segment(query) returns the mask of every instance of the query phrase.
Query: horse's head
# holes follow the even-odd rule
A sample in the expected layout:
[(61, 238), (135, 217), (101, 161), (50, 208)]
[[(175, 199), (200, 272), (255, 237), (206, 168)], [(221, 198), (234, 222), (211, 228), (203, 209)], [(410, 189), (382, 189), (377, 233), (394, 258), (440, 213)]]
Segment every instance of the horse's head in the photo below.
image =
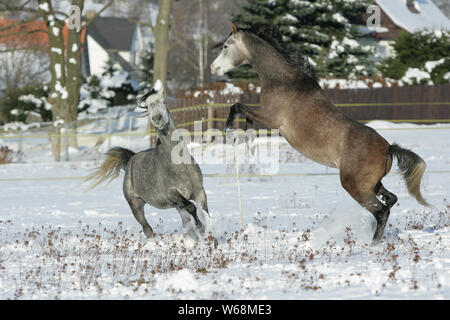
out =
[(225, 42), (222, 50), (218, 57), (214, 61), (211, 65), (211, 73), (214, 74), (223, 75), (228, 72), (242, 65), (249, 63), (250, 56), (248, 51), (243, 41), (243, 36), (244, 32), (240, 29), (233, 23), (232, 28), (232, 33)]
[(151, 123), (158, 129), (164, 131), (168, 127), (170, 120), (169, 112), (165, 103), (164, 95), (162, 87), (159, 91), (153, 89), (140, 98), (137, 105), (141, 108), (146, 109), (145, 115), (149, 115)]

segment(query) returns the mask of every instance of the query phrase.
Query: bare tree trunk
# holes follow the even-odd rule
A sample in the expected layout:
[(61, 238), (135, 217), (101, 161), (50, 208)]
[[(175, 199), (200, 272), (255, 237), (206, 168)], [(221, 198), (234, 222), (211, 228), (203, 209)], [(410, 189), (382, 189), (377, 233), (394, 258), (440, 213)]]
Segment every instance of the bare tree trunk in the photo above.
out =
[[(112, 4), (113, 0), (109, 0), (99, 12), (81, 26), (77, 28), (68, 28), (68, 37), (64, 40), (63, 30), (65, 26), (65, 21), (57, 16), (52, 5), (52, 0), (38, 0), (39, 5), (36, 11), (34, 2), (26, 1), (21, 5), (13, 4), (13, 1), (7, 1), (2, 0), (3, 11), (18, 12), (18, 13), (29, 12), (38, 13), (23, 22), (17, 23), (18, 25), (37, 20), (41, 18), (44, 20), (47, 26), (47, 30), (37, 30), (47, 32), (49, 42), (49, 46), (48, 50), (44, 50), (31, 46), (22, 49), (36, 50), (37, 49), (44, 51), (49, 55), (51, 79), (50, 84), (50, 92), (48, 100), (52, 107), (52, 117), (54, 122), (61, 120), (68, 124), (71, 132), (70, 145), (76, 147), (77, 145), (75, 133), (76, 126), (70, 126), (76, 123), (80, 96), (81, 79), (82, 49), (81, 35), (83, 30), (98, 16), (108, 7)], [(53, 154), (56, 158), (60, 151), (51, 131), (51, 138)], [(72, 0), (72, 5), (77, 6), (80, 12), (83, 10), (84, 0)], [(13, 25), (8, 27), (2, 27), (3, 31), (10, 30)], [(59, 15), (64, 14), (64, 12), (60, 12)]]
[(172, 6), (172, 0), (159, 0), (159, 9), (156, 23), (153, 29), (155, 40), (154, 68), (153, 84), (155, 84), (158, 80), (161, 81), (164, 87), (165, 95), (167, 92), (167, 70), (169, 47), (169, 40), (170, 18)]
[[(164, 88), (164, 96), (167, 96), (167, 79), (168, 57), (170, 48), (169, 43), (170, 18), (172, 7), (172, 0), (159, 0), (159, 9), (156, 24), (151, 27), (155, 38), (154, 56), (153, 85), (155, 85), (157, 81), (161, 81)], [(148, 126), (149, 130), (154, 127), (148, 118)], [(152, 147), (152, 137), (150, 137), (150, 147)]]
[(198, 0), (199, 2), (198, 15), (198, 24), (197, 28), (198, 36), (198, 44), (199, 54), (198, 58), (199, 62), (199, 87), (203, 89), (204, 83), (204, 43), (204, 36), (205, 38), (204, 31), (204, 4), (203, 0)]
[[(53, 9), (51, 0), (41, 0), (39, 3), (41, 4), (40, 9), (47, 25), (48, 29), (50, 67), (51, 77), (50, 88), (50, 92), (48, 100), (52, 107), (52, 116), (53, 122), (61, 120), (65, 122), (70, 122), (70, 118), (68, 116), (68, 95), (65, 82), (66, 77), (65, 62), (65, 46), (63, 32), (62, 33), (64, 22), (57, 19), (53, 13)], [(60, 148), (56, 135), (56, 128), (50, 131), (51, 138), (52, 150), (55, 159), (59, 160)]]
[[(95, 16), (88, 20), (84, 26), (79, 28), (68, 28), (67, 42), (65, 42), (63, 31), (65, 24), (64, 20), (58, 20), (52, 6), (52, 0), (39, 0), (40, 5), (39, 9), (48, 27), (49, 46), (50, 68), (51, 74), (50, 93), (48, 101), (52, 106), (52, 113), (53, 121), (63, 120), (68, 125), (70, 134), (69, 145), (73, 147), (77, 147), (76, 131), (76, 123), (78, 112), (78, 106), (80, 98), (80, 90), (82, 79), (82, 42), (81, 40), (83, 29), (105, 9), (112, 4), (112, 0), (109, 1)], [(72, 0), (72, 5), (77, 6), (82, 13), (84, 4), (84, 0)], [(55, 156), (59, 152), (54, 139), (51, 139), (52, 143), (52, 149)]]
[[(76, 122), (78, 113), (78, 106), (80, 98), (80, 91), (82, 80), (82, 44), (81, 40), (82, 34), (82, 29), (73, 28), (68, 30), (68, 34), (66, 54), (66, 64), (65, 64), (67, 72), (66, 86), (68, 94), (68, 112), (67, 119), (69, 123), (69, 145), (72, 147), (77, 148), (76, 130), (77, 126)], [(80, 12), (82, 12), (84, 4), (84, 0), (73, 0), (71, 5), (76, 5), (80, 8)]]
[[(203, 53), (204, 63), (203, 65), (204, 67), (203, 71), (204, 75), (209, 73), (207, 72), (208, 68), (208, 44), (209, 46), (208, 26), (209, 5), (209, 1), (208, 0), (204, 8), (204, 36), (203, 40), (204, 46), (203, 44), (204, 55)], [(204, 76), (204, 80), (206, 83), (206, 80)]]

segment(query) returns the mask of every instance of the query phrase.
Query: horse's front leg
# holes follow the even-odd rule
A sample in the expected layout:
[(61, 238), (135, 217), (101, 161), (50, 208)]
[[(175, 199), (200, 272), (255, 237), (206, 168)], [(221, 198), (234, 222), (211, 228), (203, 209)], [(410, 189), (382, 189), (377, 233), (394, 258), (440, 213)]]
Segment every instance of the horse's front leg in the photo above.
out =
[(202, 189), (195, 197), (195, 201), (200, 207), (208, 216), (209, 219), (210, 217), (209, 211), (208, 207), (207, 202), (207, 197), (204, 189)]
[(147, 238), (151, 238), (153, 235), (153, 231), (146, 219), (144, 209), (145, 201), (139, 198), (127, 197), (126, 195), (126, 199), (129, 204), (130, 207), (134, 216), (139, 223), (142, 227), (144, 233)]
[[(207, 202), (207, 198), (205, 190), (202, 187), (202, 190), (196, 195), (195, 200), (197, 204), (206, 215), (206, 217), (204, 213), (205, 224), (208, 226), (211, 222), (209, 219), (211, 218), (209, 212)], [(209, 233), (208, 239), (213, 241), (215, 247), (217, 247), (218, 243), (217, 239), (212, 235), (212, 232)]]
[(246, 118), (247, 125), (248, 124), (253, 124), (253, 122), (252, 118), (254, 117), (254, 113), (250, 111), (251, 107), (244, 105), (240, 103), (235, 103), (237, 104), (232, 105), (230, 109), (229, 115), (226, 122), (225, 129), (231, 128), (233, 127), (233, 123), (237, 114), (243, 114)]
[[(190, 201), (183, 196), (176, 190), (174, 190), (171, 194), (170, 196), (173, 203), (175, 207), (177, 207), (188, 212), (190, 216), (194, 219), (196, 227), (200, 231), (201, 235), (205, 233), (205, 227), (201, 221), (200, 220), (197, 214), (197, 209), (195, 205)], [(184, 221), (183, 224), (185, 224)]]

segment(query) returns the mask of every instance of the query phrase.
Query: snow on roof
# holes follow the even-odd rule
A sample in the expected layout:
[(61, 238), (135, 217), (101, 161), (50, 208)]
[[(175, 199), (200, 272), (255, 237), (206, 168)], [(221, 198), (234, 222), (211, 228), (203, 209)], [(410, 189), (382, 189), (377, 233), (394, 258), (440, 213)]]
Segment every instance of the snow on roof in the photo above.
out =
[(407, 6), (407, 0), (376, 0), (377, 3), (392, 20), (396, 24), (409, 32), (414, 32), (426, 29), (443, 29), (450, 30), (450, 21), (431, 0), (414, 0), (414, 6), (420, 13), (413, 13)]

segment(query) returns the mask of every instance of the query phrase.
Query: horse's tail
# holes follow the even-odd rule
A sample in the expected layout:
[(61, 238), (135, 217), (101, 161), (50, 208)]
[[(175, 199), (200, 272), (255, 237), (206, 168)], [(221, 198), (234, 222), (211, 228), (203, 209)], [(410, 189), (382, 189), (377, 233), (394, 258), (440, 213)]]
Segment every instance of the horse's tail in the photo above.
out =
[(127, 149), (116, 147), (107, 151), (105, 160), (99, 168), (98, 168), (91, 174), (85, 179), (85, 182), (90, 181), (94, 181), (94, 182), (89, 189), (92, 189), (100, 184), (106, 180), (109, 179), (108, 183), (118, 177), (121, 169), (126, 170), (129, 160), (135, 155), (135, 153)]
[(420, 156), (413, 152), (409, 150), (402, 148), (395, 144), (389, 146), (388, 150), (388, 154), (396, 157), (398, 162), (398, 166), (405, 180), (409, 194), (415, 197), (416, 200), (421, 204), (428, 207), (432, 207), (423, 197), (420, 191), (420, 186), (422, 178), (426, 168), (426, 163)]

